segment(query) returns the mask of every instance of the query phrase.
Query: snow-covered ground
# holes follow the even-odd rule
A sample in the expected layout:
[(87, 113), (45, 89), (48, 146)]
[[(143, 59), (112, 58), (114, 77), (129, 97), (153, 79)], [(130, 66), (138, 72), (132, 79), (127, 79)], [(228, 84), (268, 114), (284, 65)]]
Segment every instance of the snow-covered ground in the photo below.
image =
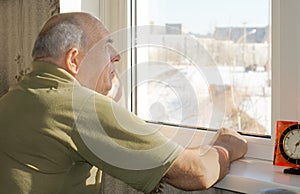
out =
[[(246, 72), (243, 67), (221, 66), (208, 66), (198, 67), (191, 65), (169, 65), (157, 63), (148, 63), (140, 67), (138, 81), (138, 99), (137, 103), (138, 107), (138, 115), (147, 120), (161, 121), (173, 123), (214, 128), (225, 127), (230, 123), (225, 113), (226, 106), (234, 106), (244, 111), (247, 115), (255, 120), (266, 129), (266, 134), (270, 134), (271, 124), (271, 101), (270, 74), (262, 68), (258, 68), (257, 71), (252, 71)], [(231, 94), (232, 101), (225, 95), (219, 98), (212, 93), (216, 90), (221, 92), (231, 87), (229, 86), (234, 86), (234, 91), (239, 91), (238, 94), (242, 94), (244, 98), (238, 102), (238, 95), (234, 93)], [(233, 101), (233, 105), (227, 103)], [(213, 92), (211, 86), (215, 87)]]

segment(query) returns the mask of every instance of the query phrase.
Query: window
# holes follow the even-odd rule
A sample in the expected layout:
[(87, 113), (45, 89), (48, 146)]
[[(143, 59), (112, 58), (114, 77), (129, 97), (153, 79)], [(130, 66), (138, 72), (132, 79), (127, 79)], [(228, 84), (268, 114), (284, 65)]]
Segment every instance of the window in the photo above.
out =
[[(271, 47), (269, 55), (271, 60), (271, 67), (272, 71), (269, 74), (272, 86), (270, 107), (265, 107), (272, 113), (265, 112), (272, 117), (264, 120), (271, 131), (267, 133), (272, 138), (264, 138), (252, 136), (246, 136), (249, 143), (248, 152), (247, 156), (264, 159), (272, 160), (273, 154), (275, 132), (274, 128), (276, 120), (300, 120), (300, 86), (298, 78), (300, 74), (300, 70), (299, 66), (300, 62), (299, 53), (300, 48), (299, 39), (299, 11), (300, 1), (294, 0), (281, 1), (279, 0), (259, 1), (266, 6), (263, 10), (269, 19), (265, 25), (258, 25), (261, 27), (269, 25), (269, 31), (271, 35), (268, 40)], [(162, 91), (162, 87), (171, 81), (161, 81), (150, 79), (148, 74), (143, 79), (143, 68), (148, 68), (147, 62), (162, 64), (169, 64), (168, 68), (172, 68), (178, 75), (183, 76), (190, 75), (182, 69), (175, 69), (173, 63), (166, 61), (163, 57), (159, 58), (149, 55), (150, 51), (156, 50), (157, 53), (163, 51), (169, 59), (174, 59), (186, 56), (180, 47), (171, 44), (167, 45), (170, 49), (163, 48), (158, 48), (158, 43), (155, 42), (155, 36), (150, 42), (155, 44), (148, 48), (141, 42), (136, 42), (136, 37), (133, 37), (133, 42), (125, 38), (129, 46), (121, 46), (121, 48), (132, 48), (132, 50), (127, 49), (128, 52), (123, 52), (123, 69), (129, 69), (132, 74), (128, 75), (128, 87), (125, 87), (125, 96), (128, 100), (129, 109), (148, 120), (160, 120), (170, 122), (184, 121), (183, 123), (188, 124), (187, 120), (182, 119), (188, 112), (176, 115), (175, 113), (170, 114), (175, 115), (172, 120), (164, 116), (151, 118), (151, 112), (158, 110), (165, 111), (169, 107), (160, 102), (161, 98), (155, 101), (154, 97), (148, 105), (141, 103), (149, 97), (146, 96), (148, 84), (152, 87), (158, 87), (157, 93), (170, 93), (170, 100), (179, 98), (175, 95), (178, 90), (170, 87)], [(95, 0), (91, 1), (81, 1), (81, 10), (96, 13), (96, 16), (102, 19), (111, 32), (126, 28), (128, 23), (129, 31), (133, 32), (139, 29), (147, 29), (145, 28), (133, 28), (137, 23), (149, 26), (149, 23), (140, 23), (143, 21), (143, 17), (139, 16), (140, 9), (144, 10), (144, 16), (156, 16), (160, 7), (154, 9), (148, 5), (150, 1), (140, 0), (128, 0), (121, 3), (117, 0)], [(250, 25), (250, 20), (241, 20), (239, 27), (243, 29), (243, 33), (245, 38), (241, 38), (236, 44), (245, 44), (245, 49), (251, 51), (251, 41), (253, 36), (260, 31), (251, 29), (255, 25)], [(167, 26), (174, 30), (179, 26), (173, 24), (184, 23), (179, 20), (170, 20), (165, 23), (150, 23), (154, 26), (159, 26), (165, 29)], [(198, 39), (197, 34), (189, 34), (189, 28), (182, 26), (182, 32), (188, 36), (187, 42), (192, 39)], [(200, 79), (200, 83), (209, 83), (213, 81), (204, 79), (207, 72), (203, 68), (201, 72), (197, 70), (203, 79)], [(241, 49), (236, 51), (240, 57), (235, 60), (237, 65), (242, 59), (243, 45)], [(170, 4), (165, 4), (162, 8), (172, 9), (177, 1), (173, 0)], [(205, 18), (195, 17), (195, 13), (188, 19), (203, 22)], [(197, 57), (187, 53), (188, 57), (185, 57), (185, 62), (190, 62)], [(219, 26), (217, 22), (212, 22), (207, 29), (212, 31), (213, 28)], [(192, 0), (186, 0), (184, 4), (196, 7)], [(234, 27), (233, 22), (229, 22), (231, 18), (223, 17), (228, 22), (224, 24)], [(178, 17), (182, 16), (185, 9), (183, 6), (177, 13)], [(193, 119), (192, 122), (201, 125), (205, 124)], [(252, 70), (248, 68), (248, 74), (255, 74)], [(214, 56), (207, 55), (207, 59), (214, 59)], [(187, 51), (198, 50), (196, 46)], [(223, 60), (222, 56), (219, 56), (216, 61)], [(204, 5), (209, 1), (200, 0), (196, 2), (205, 2)], [(223, 78), (220, 73), (214, 77)], [(149, 41), (149, 36), (144, 36), (145, 40)], [(194, 82), (186, 87), (194, 87)], [(258, 69), (264, 75), (260, 65)], [(181, 109), (173, 109), (179, 113)], [(145, 35), (152, 30), (146, 30)], [(248, 0), (244, 2), (257, 2)], [(143, 107), (149, 107), (144, 109), (144, 114), (142, 108)], [(224, 0), (229, 4), (230, 0)], [(214, 118), (220, 118), (216, 114)], [(95, 2), (99, 5), (98, 10)], [(257, 9), (265, 6), (260, 5)], [(271, 91), (265, 90), (266, 94)], [(168, 33), (175, 33), (172, 30)], [(254, 60), (258, 60), (257, 55)], [(146, 79), (148, 79), (148, 83), (146, 85)], [(164, 0), (159, 0), (163, 2), (167, 2)], [(243, 128), (243, 122), (240, 127)], [(125, 82), (123, 86), (127, 86)], [(208, 84), (204, 85), (208, 88)], [(219, 3), (224, 3), (220, 0)], [(256, 8), (254, 13), (257, 13)], [(215, 9), (214, 13), (218, 12)], [(191, 68), (196, 66), (191, 65)], [(240, 126), (236, 125), (237, 129)], [(256, 77), (253, 82), (257, 80)], [(199, 93), (203, 95), (206, 93)], [(236, 6), (232, 6), (231, 9)], [(148, 11), (152, 9), (152, 12)], [(157, 16), (163, 18), (163, 16)], [(227, 44), (230, 44), (228, 40)], [(258, 49), (258, 47), (253, 48)]]
[(186, 1), (174, 0), (138, 0), (136, 4), (136, 28), (137, 45), (136, 64), (137, 82), (135, 87), (137, 92), (136, 101), (136, 112), (138, 116), (150, 121), (195, 127), (216, 128), (225, 127), (232, 128), (246, 134), (265, 136), (271, 136), (271, 60), (270, 4), (269, 0), (200, 0), (190, 0)]

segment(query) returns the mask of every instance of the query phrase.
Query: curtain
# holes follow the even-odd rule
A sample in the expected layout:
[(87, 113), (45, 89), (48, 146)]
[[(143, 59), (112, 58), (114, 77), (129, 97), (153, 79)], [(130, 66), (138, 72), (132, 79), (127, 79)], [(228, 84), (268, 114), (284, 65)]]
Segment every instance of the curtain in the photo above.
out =
[(39, 31), (46, 20), (53, 15), (59, 13), (59, 0), (0, 0), (0, 11), (1, 15), (0, 20), (0, 44), (1, 48), (0, 57), (0, 97), (7, 92), (9, 87), (18, 81), (26, 72), (30, 71), (31, 57), (31, 52), (34, 41)]

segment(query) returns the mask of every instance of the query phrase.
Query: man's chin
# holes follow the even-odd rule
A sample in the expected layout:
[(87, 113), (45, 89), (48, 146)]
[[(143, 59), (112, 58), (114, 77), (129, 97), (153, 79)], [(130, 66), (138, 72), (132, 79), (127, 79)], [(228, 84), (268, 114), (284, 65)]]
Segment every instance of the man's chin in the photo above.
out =
[(105, 96), (107, 96), (107, 95), (109, 91), (95, 91)]
[(98, 90), (95, 91), (103, 95), (107, 96), (112, 87), (109, 87), (104, 89), (100, 91), (96, 91)]

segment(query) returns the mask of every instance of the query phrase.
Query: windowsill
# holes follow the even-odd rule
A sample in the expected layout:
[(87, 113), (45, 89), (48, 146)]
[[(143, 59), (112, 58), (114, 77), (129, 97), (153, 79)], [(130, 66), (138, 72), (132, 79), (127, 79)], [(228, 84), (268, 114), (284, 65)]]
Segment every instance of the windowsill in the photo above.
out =
[(223, 189), (234, 191), (236, 192), (249, 193), (254, 193), (260, 190), (268, 188), (277, 188), (286, 189), (291, 191), (300, 192), (300, 185), (299, 187), (300, 179), (300, 175), (283, 174), (283, 169), (288, 167), (274, 166), (271, 161), (267, 161), (250, 158), (246, 158), (238, 161), (233, 162), (231, 168), (230, 173), (222, 180), (213, 187)]
[[(267, 188), (280, 188), (295, 191), (300, 194), (300, 175), (296, 175), (284, 174), (282, 170), (288, 167), (274, 166), (271, 160), (274, 146), (273, 140), (254, 137), (246, 137), (248, 142), (248, 151), (245, 158), (232, 163), (230, 173), (214, 186), (216, 188), (228, 190), (236, 192), (247, 193), (254, 193)], [(160, 130), (165, 136), (170, 138), (176, 142), (191, 146), (191, 147), (196, 146), (200, 143), (202, 145), (208, 145), (214, 136), (214, 132), (198, 130), (196, 134), (195, 131), (190, 129), (166, 126), (161, 126)], [(157, 124), (149, 124), (152, 125), (157, 127)], [(257, 159), (253, 157), (258, 157), (263, 159)]]

